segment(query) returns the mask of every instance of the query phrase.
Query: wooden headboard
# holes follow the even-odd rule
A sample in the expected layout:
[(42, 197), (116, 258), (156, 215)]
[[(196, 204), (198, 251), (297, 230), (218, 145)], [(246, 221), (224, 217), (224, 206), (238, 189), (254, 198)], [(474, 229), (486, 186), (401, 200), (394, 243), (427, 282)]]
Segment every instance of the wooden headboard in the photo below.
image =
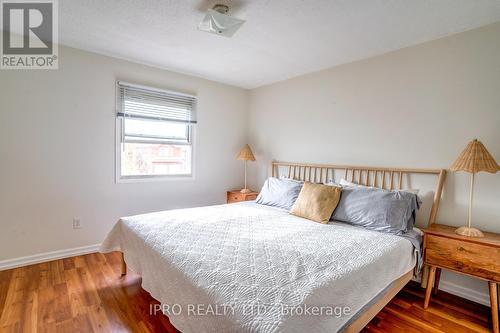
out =
[(343, 178), (354, 183), (391, 190), (395, 189), (400, 190), (405, 189), (405, 176), (413, 174), (425, 174), (437, 176), (436, 186), (429, 218), (428, 225), (429, 226), (435, 223), (440, 202), (443, 187), (446, 175), (446, 170), (442, 169), (419, 169), (397, 168), (357, 166), (345, 165), (321, 164), (309, 164), (272, 161), (272, 177), (278, 177), (283, 176), (288, 178), (319, 183), (335, 180), (336, 172), (340, 171)]

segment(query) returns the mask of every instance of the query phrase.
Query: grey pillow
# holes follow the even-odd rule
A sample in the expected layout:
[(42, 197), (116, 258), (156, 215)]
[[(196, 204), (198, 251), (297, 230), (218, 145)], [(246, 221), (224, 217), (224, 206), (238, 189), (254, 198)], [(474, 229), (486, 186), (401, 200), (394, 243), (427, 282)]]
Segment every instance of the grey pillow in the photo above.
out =
[(416, 210), (418, 210), (420, 203), (416, 194), (402, 191), (390, 191), (372, 188), (354, 187), (344, 187), (342, 192), (340, 201), (331, 219), (339, 221), (361, 226), (373, 230), (397, 234), (401, 234), (413, 229), (413, 225), (415, 221)]
[(272, 177), (269, 177), (265, 182), (259, 194), (256, 199), (256, 203), (271, 206), (282, 208), (288, 210), (290, 210), (297, 198), (304, 183), (297, 181), (289, 179), (280, 179)]

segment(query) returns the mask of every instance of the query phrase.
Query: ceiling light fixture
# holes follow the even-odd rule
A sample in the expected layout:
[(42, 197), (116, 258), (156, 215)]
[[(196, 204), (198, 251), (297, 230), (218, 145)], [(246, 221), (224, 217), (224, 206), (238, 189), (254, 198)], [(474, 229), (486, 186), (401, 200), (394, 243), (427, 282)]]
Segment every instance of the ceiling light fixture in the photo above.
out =
[(207, 13), (202, 21), (198, 26), (198, 30), (207, 32), (226, 37), (232, 37), (236, 31), (240, 28), (245, 21), (237, 18), (234, 18), (228, 15), (229, 9), (228, 5), (216, 4), (213, 9), (209, 9)]

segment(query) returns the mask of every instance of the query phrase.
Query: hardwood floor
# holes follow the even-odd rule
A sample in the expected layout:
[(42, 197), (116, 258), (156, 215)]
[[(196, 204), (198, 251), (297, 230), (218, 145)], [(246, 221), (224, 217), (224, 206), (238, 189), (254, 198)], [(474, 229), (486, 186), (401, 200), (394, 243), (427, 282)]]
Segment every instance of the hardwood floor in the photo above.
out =
[[(0, 332), (166, 332), (178, 332), (164, 315), (149, 315), (150, 304), (159, 303), (140, 287), (141, 278), (132, 273), (120, 278), (120, 257), (118, 253), (106, 254), (92, 254), (54, 261), (0, 272)], [(431, 305), (427, 310), (423, 310), (424, 291), (415, 283), (410, 283), (363, 329), (364, 333), (397, 332), (489, 332), (490, 322), (489, 308), (440, 291), (431, 301)]]
[(120, 257), (117, 252), (108, 255), (92, 254), (54, 261), (0, 272), (0, 332), (141, 332), (177, 332), (165, 316), (149, 316), (149, 307), (151, 303), (159, 303), (140, 287), (140, 277), (132, 273), (120, 278)]
[(432, 298), (428, 309), (424, 310), (423, 307), (425, 290), (421, 288), (419, 284), (412, 281), (368, 324), (362, 332), (364, 333), (371, 332), (375, 333), (382, 332), (407, 332), (411, 333), (426, 332), (491, 332), (491, 315), (490, 308), (450, 294), (442, 291), (438, 291), (437, 295)]

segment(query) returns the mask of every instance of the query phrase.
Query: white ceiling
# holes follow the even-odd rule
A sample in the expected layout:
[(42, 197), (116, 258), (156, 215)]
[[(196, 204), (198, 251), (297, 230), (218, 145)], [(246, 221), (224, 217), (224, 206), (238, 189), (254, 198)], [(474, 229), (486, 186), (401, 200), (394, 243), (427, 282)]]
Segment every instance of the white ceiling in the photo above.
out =
[[(60, 29), (60, 42), (65, 45), (148, 64), (245, 88), (253, 88), (307, 73), (383, 53), (495, 22), (500, 20), (500, 0), (237, 0), (238, 7), (231, 14), (247, 21), (231, 39), (199, 31), (195, 28), (205, 15), (199, 7), (208, 7), (207, 0), (60, 0), (59, 5)], [(228, 0), (215, 1), (210, 2), (232, 3)]]

